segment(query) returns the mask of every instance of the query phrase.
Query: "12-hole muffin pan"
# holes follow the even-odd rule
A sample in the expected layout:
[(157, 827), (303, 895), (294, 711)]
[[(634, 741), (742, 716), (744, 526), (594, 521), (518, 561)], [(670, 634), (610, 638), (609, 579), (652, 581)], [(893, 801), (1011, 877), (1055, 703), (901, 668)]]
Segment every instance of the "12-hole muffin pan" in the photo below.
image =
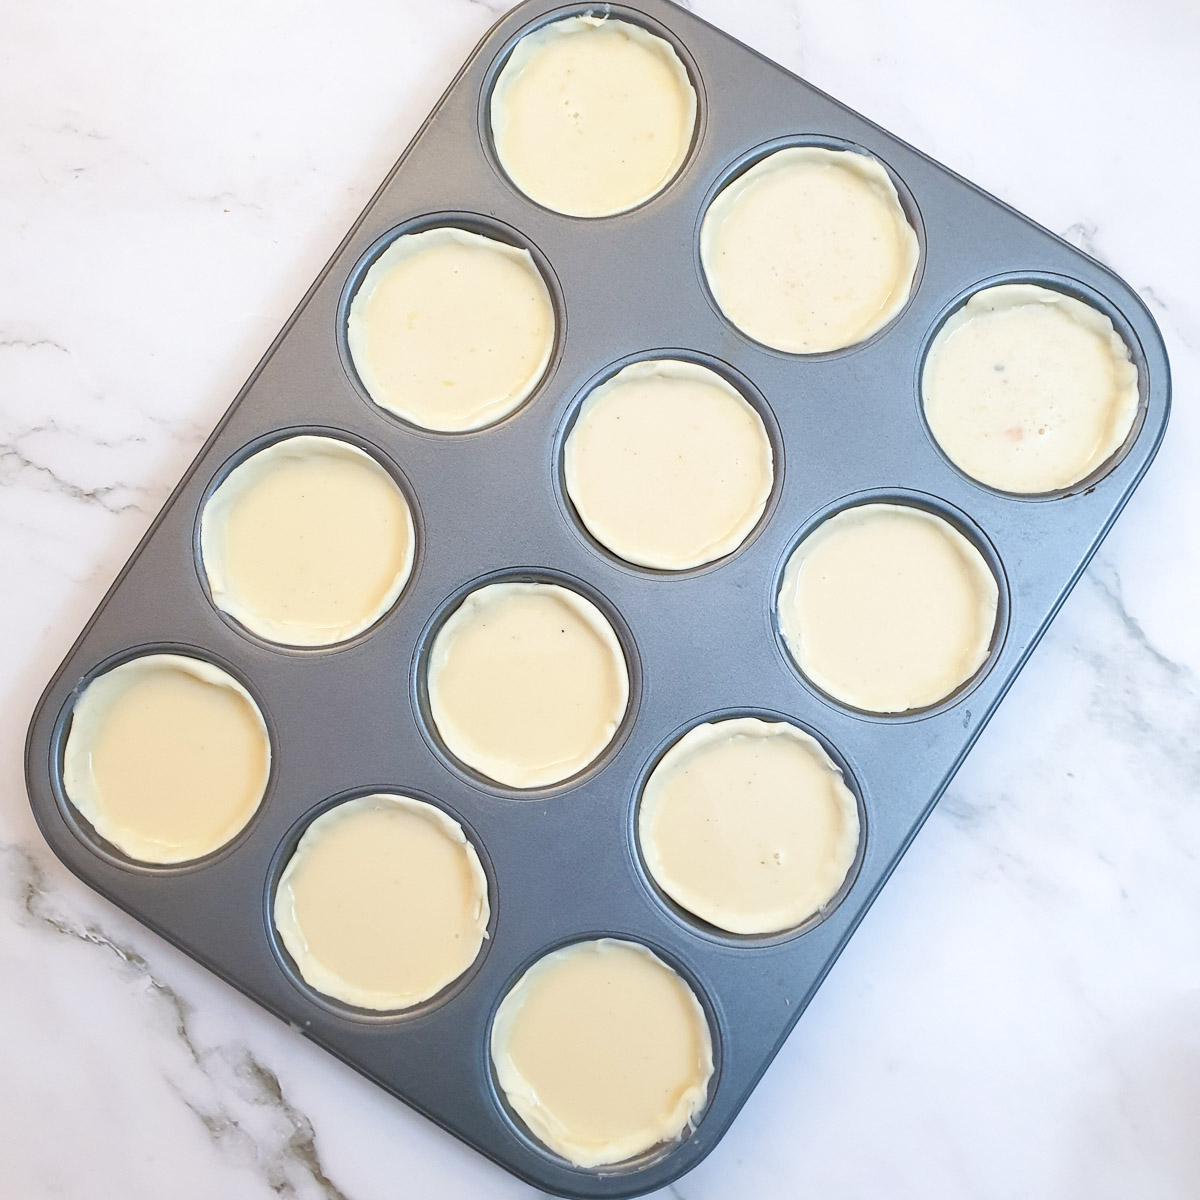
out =
[[(587, 8), (530, 0), (503, 17), (470, 58), (224, 416), (46, 689), (30, 726), (25, 767), (33, 810), (52, 849), (84, 881), (317, 1043), (514, 1174), (550, 1192), (579, 1197), (626, 1197), (669, 1184), (720, 1140), (1153, 459), (1169, 415), (1169, 369), (1160, 337), (1139, 297), (1110, 271), (851, 111), (666, 0)], [(596, 1101), (586, 1145), (562, 1132), (548, 1060), (520, 1050), (533, 1004), (551, 1022), (619, 968), (662, 1058), (665, 1124), (640, 1137)], [(1040, 459), (1073, 403), (1005, 425), (1006, 378), (1033, 390), (1064, 375), (1026, 348), (1109, 331), (1127, 408), (1096, 465), (1081, 442), (1063, 474)], [(608, 21), (632, 24), (643, 67), (682, 89), (656, 108), (567, 94), (548, 137), (565, 174), (555, 179), (524, 122), (558, 77), (521, 74), (534, 50)], [(893, 257), (868, 311), (804, 309), (788, 288), (763, 306), (773, 275), (734, 261), (797, 211), (831, 242), (809, 248), (824, 271), (850, 269), (837, 222), (859, 209)], [(775, 882), (719, 876), (727, 857), (752, 853), (771, 807), (737, 808), (747, 754), (810, 777), (818, 803), (778, 841)], [(243, 757), (202, 777), (225, 807), (199, 826), (154, 795), (154, 756), (185, 772), (197, 738), (172, 744), (172, 712), (207, 722)], [(679, 145), (640, 144), (602, 189), (570, 136), (607, 102), (674, 135)], [(406, 950), (390, 974), (372, 948), (338, 940), (376, 921), (374, 878), (389, 906), (377, 935)], [(739, 475), (675, 465), (663, 447), (676, 433), (690, 456), (739, 445)], [(470, 330), (452, 373), (421, 331), (460, 311)], [(698, 812), (727, 834), (681, 856)], [(936, 341), (938, 405), (928, 420), (923, 375)], [(606, 476), (645, 451), (652, 459), (611, 489)], [(104, 807), (116, 780), (130, 780), (121, 813)], [(965, 423), (953, 395), (987, 393)], [(590, 1036), (557, 1028), (569, 1056)]]

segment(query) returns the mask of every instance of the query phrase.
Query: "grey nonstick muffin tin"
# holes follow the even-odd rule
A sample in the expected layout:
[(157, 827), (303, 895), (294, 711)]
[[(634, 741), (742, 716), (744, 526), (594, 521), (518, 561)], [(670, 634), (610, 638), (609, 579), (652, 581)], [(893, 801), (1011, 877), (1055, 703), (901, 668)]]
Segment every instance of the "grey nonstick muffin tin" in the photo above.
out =
[[(1169, 414), (1169, 371), (1160, 335), (1137, 295), (1104, 267), (846, 108), (666, 0), (641, 0), (637, 6), (566, 6), (531, 0), (505, 16), (478, 47), (251, 376), (47, 687), (29, 729), (26, 765), (32, 808), (53, 851), (84, 881), (307, 1036), (510, 1171), (546, 1190), (570, 1196), (625, 1197), (667, 1184), (701, 1160), (729, 1126), (1154, 457)], [(677, 968), (695, 987), (712, 1025), (716, 1070), (697, 1126), (679, 1141), (608, 1169), (578, 1170), (538, 1145), (498, 1095), (487, 1050), (491, 1019), (502, 996), (530, 962), (562, 943), (603, 934), (642, 941)], [(858, 797), (864, 829), (857, 865), (824, 917), (782, 936), (726, 936), (673, 907), (648, 878), (633, 837), (639, 788), (658, 757), (686, 728), (708, 717), (752, 713), (788, 717), (824, 742)], [(269, 917), (275, 880), (308, 820), (336, 799), (372, 790), (397, 790), (438, 803), (460, 820), (479, 849), (493, 900), (490, 936), (473, 969), (433, 1001), (391, 1017), (353, 1011), (308, 989), (276, 940)], [(945, 516), (977, 544), (1000, 580), (1000, 610), (991, 655), (978, 676), (935, 709), (894, 717), (867, 716), (824, 698), (798, 674), (777, 633), (773, 605), (785, 558), (821, 517), (864, 498), (911, 502)], [(287, 650), (252, 637), (211, 605), (196, 555), (202, 500), (250, 451), (293, 431), (325, 431), (366, 447), (393, 470), (412, 502), (419, 546), (412, 578), (396, 607), (369, 632), (330, 650)], [(1131, 436), (1112, 465), (1065, 494), (1028, 500), (970, 482), (940, 453), (923, 422), (917, 383), (925, 350), (943, 319), (977, 287), (1008, 280), (1038, 281), (1079, 296), (1110, 315), (1133, 352), (1142, 402)], [(913, 297), (892, 325), (853, 349), (810, 357), (776, 353), (745, 338), (723, 318), (706, 289), (698, 258), (699, 221), (716, 191), (769, 150), (800, 142), (868, 151), (889, 168), (921, 245)], [(763, 414), (776, 451), (776, 485), (760, 526), (737, 552), (709, 567), (672, 575), (627, 566), (591, 540), (573, 513), (562, 482), (562, 443), (586, 389), (632, 359), (666, 352), (708, 364), (735, 382)], [(273, 744), (273, 770), (262, 807), (244, 832), (209, 859), (173, 868), (136, 865), (100, 839), (63, 796), (60, 762), (74, 698), (95, 673), (147, 650), (179, 650), (216, 662), (244, 683), (262, 707)], [(549, 285), (558, 320), (557, 345), (542, 384), (518, 411), (492, 428), (464, 434), (430, 434), (374, 407), (357, 381), (344, 344), (346, 308), (368, 264), (397, 232), (455, 224), (530, 249)], [(502, 577), (558, 580), (592, 598), (614, 623), (629, 661), (632, 703), (610, 748), (579, 776), (553, 788), (520, 794), (478, 778), (440, 745), (429, 716), (422, 663), (441, 619), (478, 583)], [(507, 181), (490, 143), (486, 116), (491, 84), (517, 38), (549, 19), (591, 11), (640, 23), (674, 44), (698, 91), (697, 135), (677, 178), (637, 210), (599, 220), (564, 217), (537, 206)]]

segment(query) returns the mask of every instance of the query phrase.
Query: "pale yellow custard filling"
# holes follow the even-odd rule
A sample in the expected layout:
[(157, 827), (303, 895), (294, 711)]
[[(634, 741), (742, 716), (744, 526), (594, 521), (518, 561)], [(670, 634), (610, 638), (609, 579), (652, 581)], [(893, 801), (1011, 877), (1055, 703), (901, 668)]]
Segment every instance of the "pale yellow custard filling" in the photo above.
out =
[(606, 749), (626, 712), (629, 695), (628, 671), (620, 643), (608, 620), (588, 599), (562, 586), (533, 582), (507, 582), (488, 585), (469, 594), (441, 627), (429, 652), (428, 697), (434, 723), (447, 748), (466, 765), (507, 786), (526, 789), (556, 784), (582, 770)]
[(348, 349), (361, 382), (375, 403), (417, 426), (447, 432), (471, 430), (491, 425), (513, 412), (538, 385), (551, 358), (555, 336), (555, 314), (546, 283), (528, 251), (458, 228), (442, 227), (397, 237), (369, 268), (351, 303), (347, 327)]
[(245, 827), (260, 805), (269, 777), (271, 750), (265, 722), (255, 702), (241, 684), (214, 665), (178, 654), (148, 654), (117, 666), (92, 680), (75, 703), (64, 753), (63, 784), (68, 799), (101, 836), (133, 860), (159, 865), (196, 860), (225, 846)]
[(530, 967), (503, 1000), (493, 1022), (490, 1047), (497, 1080), (509, 1103), (541, 1143), (579, 1167), (592, 1167), (622, 1161), (684, 1134), (705, 1102), (713, 1067), (711, 1035), (703, 1009), (689, 985), (651, 951), (635, 943), (608, 938), (573, 944), (548, 954)]
[(794, 551), (785, 568), (777, 609), (781, 632), (801, 671), (818, 687), (847, 704), (872, 712), (896, 713), (936, 704), (974, 676), (986, 660), (995, 630), (999, 590), (995, 577), (978, 549), (946, 520), (919, 508), (873, 502), (849, 508), (822, 522)]
[(1001, 490), (1026, 494), (1045, 493), (1075, 485), (1102, 466), (1125, 442), (1136, 418), (1139, 402), (1138, 375), (1127, 346), (1108, 317), (1073, 297), (1033, 284), (1005, 284), (981, 290), (947, 320), (930, 346), (922, 376), (923, 407), (933, 436), (950, 459), (971, 477)]
[(772, 447), (760, 414), (731, 384), (708, 368), (684, 361), (664, 359), (632, 363), (593, 391), (585, 400), (565, 445), (564, 463), (567, 491), (583, 523), (598, 541), (627, 561), (654, 569), (679, 570), (711, 562), (737, 549), (758, 522), (770, 496), (774, 476)]
[(403, 795), (375, 794), (342, 802), (316, 818), (306, 829), (279, 881), (272, 914), (280, 937), (303, 978), (319, 992), (354, 1006), (375, 1010), (402, 1010), (431, 998), (472, 966), (486, 937), (490, 913), (487, 881), (477, 854), (458, 822), (432, 805)]
[(650, 875), (675, 902), (716, 927), (739, 934), (767, 934), (795, 927), (824, 909), (843, 884), (856, 856), (860, 833), (857, 805), (838, 768), (815, 739), (788, 723), (744, 717), (703, 724), (689, 731), (667, 751), (648, 779), (642, 795), (638, 823), (639, 841)]
[(311, 646), (334, 644), (368, 629), (395, 604), (411, 573), (416, 546), (411, 509), (394, 479), (373, 457), (349, 443), (328, 437), (303, 435), (284, 439), (252, 455), (231, 472), (206, 503), (201, 520), (201, 557), (214, 603), (250, 631), (276, 643)]
[(909, 299), (918, 260), (918, 239), (902, 208), (894, 183), (879, 161), (860, 153), (800, 145), (773, 152), (727, 185), (711, 203), (701, 227), (701, 257), (706, 278), (718, 306), (739, 330), (767, 346), (793, 353), (829, 352), (862, 342), (891, 321)]
[(565, 214), (588, 217), (610, 215), (634, 207), (658, 193), (677, 173), (690, 147), (696, 120), (696, 95), (683, 64), (670, 44), (634, 23), (584, 14), (550, 23), (521, 38), (498, 77), (490, 101), (491, 132), (500, 162), (515, 185), (538, 204)]

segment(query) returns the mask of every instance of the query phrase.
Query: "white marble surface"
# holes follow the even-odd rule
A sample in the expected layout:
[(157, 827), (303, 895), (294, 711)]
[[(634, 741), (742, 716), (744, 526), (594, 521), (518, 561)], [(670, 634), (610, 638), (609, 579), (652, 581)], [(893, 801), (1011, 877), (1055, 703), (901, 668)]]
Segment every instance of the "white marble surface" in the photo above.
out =
[[(940, 806), (723, 1144), (673, 1191), (679, 1197), (963, 1198), (1168, 1198), (1200, 1196), (1200, 694), (1200, 470), (1200, 334), (1194, 114), (1200, 110), (1200, 9), (1189, 0), (967, 0), (693, 0), (696, 10), (1116, 267), (1151, 304), (1171, 350), (1177, 392), (1172, 426), (1158, 462)], [(256, 0), (1, 0), (0, 8), (0, 671), (0, 1189), (6, 1197), (380, 1200), (400, 1196), (527, 1196), (529, 1190), (376, 1090), (87, 891), (55, 862), (35, 830), (21, 782), (22, 737), (39, 691), (219, 414), (467, 53), (504, 6), (455, 0), (345, 0), (337, 5)]]

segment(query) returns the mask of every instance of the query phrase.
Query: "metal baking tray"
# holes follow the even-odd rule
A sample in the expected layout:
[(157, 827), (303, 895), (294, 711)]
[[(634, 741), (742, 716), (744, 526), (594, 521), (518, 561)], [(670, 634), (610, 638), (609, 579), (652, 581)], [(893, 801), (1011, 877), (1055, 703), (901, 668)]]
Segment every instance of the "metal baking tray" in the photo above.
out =
[[(1134, 292), (1109, 270), (904, 143), (667, 0), (608, 6), (526, 2), (501, 19), (471, 56), (242, 389), (48, 685), (30, 725), (25, 763), (32, 808), (52, 850), (86, 883), (320, 1045), (517, 1176), (551, 1192), (580, 1197), (625, 1197), (667, 1184), (698, 1163), (719, 1140), (793, 1026), (1146, 470), (1163, 435), (1169, 408), (1169, 367), (1155, 322)], [(712, 1023), (716, 1067), (706, 1108), (687, 1137), (612, 1168), (578, 1169), (539, 1146), (499, 1097), (488, 1055), (489, 1022), (504, 992), (536, 957), (568, 941), (601, 934), (642, 940), (693, 984)], [(632, 831), (640, 785), (663, 750), (688, 727), (717, 713), (786, 715), (825, 743), (858, 798), (864, 833), (858, 861), (826, 916), (784, 936), (728, 937), (678, 911), (647, 878)], [(335, 797), (391, 789), (434, 800), (458, 818), (477, 842), (492, 894), (491, 934), (473, 969), (437, 998), (399, 1016), (357, 1014), (304, 986), (275, 937), (269, 916), (274, 881), (306, 822)], [(807, 529), (851, 500), (909, 501), (945, 516), (977, 544), (1000, 580), (1000, 616), (993, 651), (980, 676), (933, 710), (894, 718), (857, 713), (826, 699), (801, 678), (781, 645), (772, 608), (784, 560)], [(370, 632), (331, 650), (286, 650), (257, 640), (212, 606), (198, 564), (198, 514), (205, 498), (238, 461), (286, 431), (328, 431), (370, 450), (394, 470), (411, 500), (419, 544), (413, 575), (398, 605)], [(1062, 495), (1021, 500), (970, 482), (942, 456), (924, 425), (917, 384), (925, 349), (943, 319), (976, 287), (1011, 280), (1039, 281), (1081, 297), (1109, 315), (1131, 348), (1141, 382), (1140, 414), (1115, 466)], [(889, 168), (921, 246), (912, 300), (889, 328), (849, 350), (798, 358), (748, 341), (722, 317), (706, 289), (697, 254), (700, 219), (715, 192), (769, 149), (797, 142), (866, 150)], [(776, 453), (777, 482), (761, 523), (738, 552), (712, 566), (671, 576), (625, 565), (591, 540), (574, 514), (562, 484), (562, 445), (576, 407), (590, 386), (632, 359), (663, 351), (710, 365), (736, 382), (762, 413)], [(198, 864), (156, 868), (132, 863), (97, 836), (64, 798), (59, 772), (73, 698), (95, 673), (145, 650), (182, 650), (216, 662), (245, 684), (263, 709), (274, 749), (270, 784), (258, 814), (236, 841)], [(420, 668), (436, 625), (468, 590), (494, 577), (561, 580), (593, 599), (611, 618), (630, 660), (631, 706), (612, 744), (596, 763), (567, 784), (521, 795), (483, 781), (451, 758), (432, 731)], [(490, 429), (447, 436), (412, 428), (370, 403), (351, 368), (343, 334), (350, 296), (373, 256), (397, 234), (446, 222), (529, 248), (548, 281), (558, 320), (557, 346), (542, 384), (515, 414)], [(537, 206), (508, 183), (490, 143), (486, 113), (491, 84), (517, 38), (543, 22), (579, 12), (612, 13), (669, 39), (689, 71), (698, 96), (697, 135), (678, 178), (655, 198), (629, 213), (602, 219), (565, 218)]]

